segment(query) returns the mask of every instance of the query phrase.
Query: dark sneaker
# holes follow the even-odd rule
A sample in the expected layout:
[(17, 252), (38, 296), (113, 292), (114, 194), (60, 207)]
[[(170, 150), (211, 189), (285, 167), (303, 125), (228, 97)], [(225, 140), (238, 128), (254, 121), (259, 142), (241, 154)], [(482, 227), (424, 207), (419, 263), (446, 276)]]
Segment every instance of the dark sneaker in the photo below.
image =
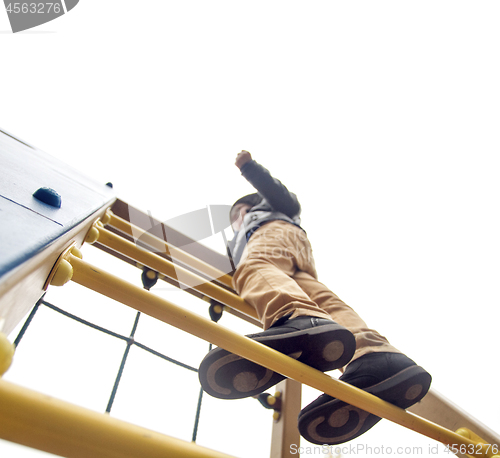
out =
[[(403, 354), (395, 353), (370, 353), (359, 358), (349, 364), (340, 379), (399, 407), (405, 409), (421, 400), (429, 390), (431, 382), (431, 376), (422, 368)], [(370, 413), (325, 394), (317, 399), (302, 410), (299, 416), (299, 430), (302, 436), (310, 442), (317, 444), (327, 444), (332, 445), (347, 442), (361, 435), (375, 425), (381, 418)]]
[[(339, 368), (347, 364), (353, 356), (356, 346), (355, 339), (351, 332), (342, 326), (330, 320), (307, 316), (281, 320), (266, 331), (246, 336), (306, 364), (324, 372)], [(199, 370), (199, 377), (201, 385), (206, 392), (214, 397), (228, 399), (238, 399), (257, 395), (283, 380), (284, 376), (227, 351), (221, 348), (216, 348), (207, 354), (201, 363)]]

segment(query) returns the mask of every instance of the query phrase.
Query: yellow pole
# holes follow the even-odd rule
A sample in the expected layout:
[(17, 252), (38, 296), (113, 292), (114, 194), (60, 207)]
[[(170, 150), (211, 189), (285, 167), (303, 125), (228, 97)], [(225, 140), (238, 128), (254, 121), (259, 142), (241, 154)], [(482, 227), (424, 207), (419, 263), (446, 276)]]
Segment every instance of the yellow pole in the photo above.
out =
[(10, 342), (5, 334), (0, 331), (0, 378), (8, 370), (12, 362), (15, 351), (14, 345)]
[(219, 281), (232, 289), (232, 280), (231, 276), (215, 268), (209, 264), (199, 259), (146, 231), (115, 215), (110, 210), (107, 214), (110, 218), (108, 224), (133, 237), (139, 239), (159, 252), (165, 253), (173, 258), (202, 272)]
[(373, 414), (387, 419), (426, 436), (448, 445), (463, 444), (474, 450), (472, 455), (484, 458), (493, 456), (492, 450), (484, 446), (395, 406), (348, 384), (344, 383), (272, 349), (223, 327), (188, 310), (182, 308), (143, 289), (124, 281), (117, 277), (70, 255), (69, 259), (73, 267), (73, 281), (176, 327), (268, 368), (367, 411)]
[(190, 458), (195, 456), (202, 458), (232, 458), (225, 454), (155, 432), (111, 417), (102, 413), (98, 413), (4, 381), (0, 379), (0, 438), (68, 458), (94, 458), (98, 457), (115, 458)]
[(195, 274), (154, 253), (145, 250), (138, 247), (133, 243), (101, 227), (97, 227), (99, 234), (98, 240), (101, 244), (130, 258), (170, 278), (178, 281), (195, 290), (224, 304), (255, 318), (258, 318), (255, 309), (248, 304), (240, 297), (234, 293), (206, 280)]

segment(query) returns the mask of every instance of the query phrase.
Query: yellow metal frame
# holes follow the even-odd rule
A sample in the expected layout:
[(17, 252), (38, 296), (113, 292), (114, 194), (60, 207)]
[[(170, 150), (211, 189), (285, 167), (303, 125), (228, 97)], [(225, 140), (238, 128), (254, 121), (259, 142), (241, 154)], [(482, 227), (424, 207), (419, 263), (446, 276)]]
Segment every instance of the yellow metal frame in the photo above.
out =
[(484, 444), (467, 438), (395, 406), (350, 385), (342, 382), (259, 343), (234, 332), (123, 280), (70, 254), (68, 261), (73, 265), (73, 281), (142, 312), (230, 351), (256, 363), (267, 367), (292, 379), (305, 384), (373, 414), (391, 421), (447, 445), (462, 444), (475, 450), (474, 456), (491, 458), (496, 455)]
[[(79, 251), (70, 246), (63, 254), (51, 274), (52, 284), (60, 285), (70, 280), (180, 329), (284, 375), (289, 379), (308, 385), (318, 390), (454, 448), (462, 446), (474, 452), (470, 456), (500, 458), (486, 442), (468, 430), (462, 429), (454, 432), (417, 415), (410, 413), (350, 385), (342, 382), (259, 343), (238, 334), (137, 286), (131, 284), (108, 272), (83, 261)], [(129, 458), (182, 457), (223, 458), (227, 455), (135, 426), (41, 394), (0, 380), (0, 438), (71, 458), (98, 456)], [(100, 244), (187, 286), (196, 290), (203, 295), (212, 298), (249, 316), (256, 318), (255, 310), (230, 290), (215, 284), (161, 256), (143, 249), (108, 230), (100, 222), (93, 225), (88, 234), (87, 240), (90, 244), (98, 239)], [(231, 286), (230, 276), (118, 217), (109, 212), (103, 217), (104, 222), (131, 236), (139, 237), (155, 250), (165, 253), (227, 286)], [(7, 355), (8, 346), (2, 345), (0, 349)]]
[(232, 280), (231, 276), (215, 268), (209, 264), (191, 255), (169, 243), (165, 240), (163, 240), (135, 225), (117, 216), (110, 211), (108, 211), (106, 216), (103, 220), (104, 224), (109, 225), (136, 239), (141, 239), (141, 242), (145, 243), (158, 252), (164, 253), (172, 258), (197, 270), (204, 273), (212, 278), (216, 279), (228, 287), (232, 287)]
[(235, 458), (228, 455), (177, 439), (113, 418), (108, 415), (92, 411), (4, 381), (0, 379), (0, 437), (6, 440), (69, 458), (92, 458), (96, 457), (117, 458), (183, 458), (196, 456), (202, 458)]
[(220, 302), (237, 310), (251, 317), (258, 318), (255, 309), (248, 304), (240, 297), (234, 293), (215, 284), (207, 281), (203, 278), (184, 268), (156, 254), (137, 247), (134, 243), (130, 242), (108, 230), (102, 227), (96, 226), (99, 233), (99, 243), (140, 263), (168, 277), (181, 283), (190, 288), (194, 289), (207, 296), (216, 299)]
[(272, 434), (273, 439), (271, 445), (270, 458), (281, 458), (290, 456), (294, 446), (300, 445), (300, 434), (297, 425), (297, 419), (301, 409), (301, 394), (302, 388), (301, 384), (293, 380), (287, 378), (279, 383), (276, 387), (276, 393), (273, 398), (279, 395), (280, 408), (279, 412), (275, 411), (273, 417), (274, 418)]

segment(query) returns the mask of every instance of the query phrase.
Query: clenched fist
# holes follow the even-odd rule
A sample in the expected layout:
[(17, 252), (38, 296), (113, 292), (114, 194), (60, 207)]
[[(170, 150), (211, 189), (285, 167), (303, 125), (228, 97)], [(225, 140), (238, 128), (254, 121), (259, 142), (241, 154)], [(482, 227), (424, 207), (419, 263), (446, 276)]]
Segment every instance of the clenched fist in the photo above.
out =
[(237, 155), (236, 159), (235, 164), (240, 170), (243, 166), (243, 165), (252, 160), (251, 154), (247, 151), (243, 150)]

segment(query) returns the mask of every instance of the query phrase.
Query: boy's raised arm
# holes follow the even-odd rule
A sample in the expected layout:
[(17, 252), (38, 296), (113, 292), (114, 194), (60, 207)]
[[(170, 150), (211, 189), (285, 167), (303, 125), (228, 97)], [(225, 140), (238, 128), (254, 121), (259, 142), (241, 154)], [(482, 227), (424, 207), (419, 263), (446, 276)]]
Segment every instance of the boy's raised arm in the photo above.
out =
[(237, 155), (235, 163), (240, 170), (242, 174), (267, 201), (272, 207), (275, 210), (283, 213), (290, 217), (299, 216), (301, 208), (297, 198), (294, 194), (289, 192), (287, 188), (277, 179), (271, 176), (270, 172), (254, 160), (248, 151), (243, 150)]

